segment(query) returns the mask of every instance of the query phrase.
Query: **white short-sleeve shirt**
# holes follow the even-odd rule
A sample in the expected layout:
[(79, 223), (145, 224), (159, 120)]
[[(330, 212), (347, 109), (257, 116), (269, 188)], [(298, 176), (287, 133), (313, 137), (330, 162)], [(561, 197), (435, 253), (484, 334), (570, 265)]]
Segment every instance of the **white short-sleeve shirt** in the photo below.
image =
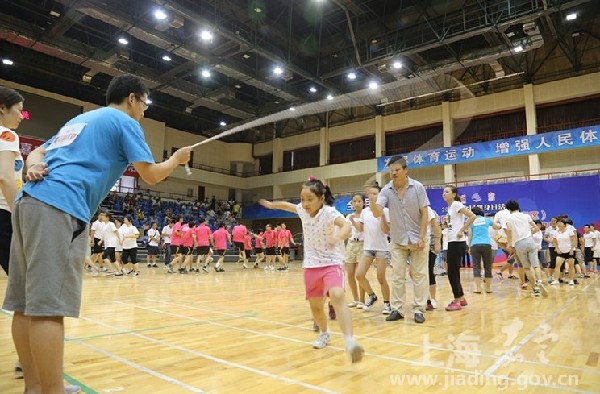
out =
[(328, 238), (334, 234), (337, 230), (334, 222), (339, 217), (343, 218), (343, 215), (333, 207), (325, 204), (313, 218), (304, 209), (301, 204), (297, 204), (297, 212), (302, 222), (304, 255), (303, 268), (318, 268), (333, 265), (343, 265), (344, 259), (344, 243), (341, 241), (335, 244), (329, 244)]

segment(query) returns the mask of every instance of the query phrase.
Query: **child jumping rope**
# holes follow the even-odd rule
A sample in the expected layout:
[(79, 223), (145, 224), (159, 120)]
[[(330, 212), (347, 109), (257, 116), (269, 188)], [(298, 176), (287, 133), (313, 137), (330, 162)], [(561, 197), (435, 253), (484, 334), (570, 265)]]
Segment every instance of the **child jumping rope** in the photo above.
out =
[(343, 241), (349, 237), (351, 233), (350, 223), (344, 219), (343, 215), (333, 207), (334, 200), (330, 188), (311, 176), (308, 181), (304, 183), (300, 194), (301, 200), (300, 204), (295, 205), (289, 202), (260, 200), (261, 205), (269, 209), (279, 209), (298, 214), (302, 222), (304, 238), (304, 259), (303, 263), (306, 297), (309, 301), (313, 317), (320, 329), (320, 334), (313, 344), (314, 349), (322, 349), (330, 342), (331, 338), (324, 306), (327, 295), (336, 311), (340, 327), (345, 337), (346, 351), (353, 363), (361, 361), (365, 350), (353, 338), (351, 313), (345, 302), (344, 279), (344, 246)]

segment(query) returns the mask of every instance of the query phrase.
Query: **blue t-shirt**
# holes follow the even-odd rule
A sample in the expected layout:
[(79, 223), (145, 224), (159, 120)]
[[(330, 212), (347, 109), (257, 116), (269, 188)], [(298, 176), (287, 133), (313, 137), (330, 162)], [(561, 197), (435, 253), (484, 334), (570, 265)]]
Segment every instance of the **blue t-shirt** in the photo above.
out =
[(493, 226), (493, 222), (490, 218), (481, 216), (477, 216), (474, 222), (470, 225), (471, 235), (471, 241), (470, 246), (480, 244), (484, 244), (491, 245), (489, 234), (488, 230), (490, 226)]
[(47, 150), (44, 160), (48, 165), (48, 175), (41, 181), (25, 183), (19, 198), (25, 193), (87, 223), (104, 198), (130, 163), (137, 162), (155, 163), (144, 137), (143, 131), (139, 123), (122, 111), (108, 106), (79, 115), (65, 124), (60, 131), (43, 145)]

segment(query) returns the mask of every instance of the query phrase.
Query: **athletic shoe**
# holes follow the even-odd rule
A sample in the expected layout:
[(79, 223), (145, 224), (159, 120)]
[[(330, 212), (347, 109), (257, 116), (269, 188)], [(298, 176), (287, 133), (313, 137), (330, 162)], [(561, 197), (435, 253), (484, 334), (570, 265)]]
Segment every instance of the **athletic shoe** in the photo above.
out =
[(414, 315), (414, 320), (415, 322), (420, 324), (425, 322), (425, 318), (423, 314), (424, 313), (418, 312), (417, 311)]
[(514, 275), (510, 275), (509, 274), (508, 279), (519, 279)]
[(575, 284), (573, 280), (569, 280), (568, 284), (571, 286), (575, 286), (573, 285)]
[(208, 273), (208, 270), (206, 266), (203, 266), (202, 269), (203, 272)]
[(330, 303), (328, 306), (329, 311), (328, 312), (330, 320), (335, 320), (336, 318), (336, 313), (334, 308)]
[(325, 348), (330, 341), (331, 337), (329, 332), (324, 332), (326, 333), (321, 333), (313, 343), (313, 348), (318, 349), (320, 349)]
[(17, 361), (15, 365), (14, 375), (15, 379), (23, 379), (23, 372), (22, 367), (19, 361)]
[(532, 296), (537, 297), (539, 297), (541, 294), (540, 289), (538, 287), (534, 287), (532, 292)]
[(404, 319), (404, 315), (402, 314), (397, 310), (393, 310), (390, 315), (387, 316), (385, 320), (388, 321), (396, 321), (402, 319)]
[(353, 301), (349, 303), (346, 305), (350, 308), (354, 308), (358, 306), (359, 302), (360, 301)]
[(501, 279), (503, 279), (503, 275), (502, 272), (498, 271), (497, 270), (496, 275)]
[(356, 309), (363, 309), (364, 307), (364, 303), (359, 301), (358, 300), (356, 307)]
[(66, 385), (65, 384), (64, 389), (65, 394), (74, 394), (79, 393), (81, 392), (81, 388), (79, 386), (73, 385)]
[(361, 361), (363, 357), (364, 353), (364, 348), (357, 343), (354, 339), (350, 339), (346, 345), (346, 351), (348, 354), (350, 358), (352, 363), (356, 363)]
[(460, 306), (463, 307), (467, 306), (468, 304), (466, 300), (467, 299), (464, 299), (460, 300)]
[(155, 262), (153, 265), (152, 263), (152, 268), (158, 268), (158, 266)]
[(152, 266), (149, 262), (147, 265), (147, 268), (150, 268)]
[(555, 280), (551, 280), (553, 281), (549, 283), (552, 285), (560, 285), (560, 282), (558, 280), (554, 279)]
[(363, 307), (363, 310), (368, 310), (375, 304), (378, 299), (375, 293), (371, 294)]
[(461, 310), (462, 308), (460, 304), (461, 303), (455, 303), (457, 302), (453, 301), (445, 308), (447, 312), (448, 311), (454, 311)]
[(391, 312), (392, 312), (390, 303), (384, 303), (383, 309), (382, 310), (382, 314), (387, 315), (391, 314)]
[(139, 276), (140, 275), (139, 271), (134, 271), (133, 274), (133, 276)]
[(248, 269), (248, 265), (247, 267), (246, 263), (243, 263), (242, 267), (243, 265), (243, 269)]

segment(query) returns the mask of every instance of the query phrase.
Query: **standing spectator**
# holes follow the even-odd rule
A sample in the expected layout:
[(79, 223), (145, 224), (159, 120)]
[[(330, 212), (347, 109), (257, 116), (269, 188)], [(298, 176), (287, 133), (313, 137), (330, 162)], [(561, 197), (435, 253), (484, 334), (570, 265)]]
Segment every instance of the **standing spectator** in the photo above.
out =
[(161, 237), (163, 238), (165, 246), (165, 252), (164, 263), (166, 268), (168, 269), (170, 263), (171, 257), (171, 238), (173, 225), (173, 221), (167, 218), (167, 223), (163, 228), (161, 232)]
[(159, 246), (161, 235), (160, 237), (160, 232), (157, 228), (157, 223), (152, 221), (151, 227), (147, 232), (148, 239), (147, 252), (148, 250), (147, 259), (147, 267), (158, 268), (156, 260), (158, 256), (159, 250)]
[(429, 239), (427, 235), (429, 201), (424, 186), (419, 182), (409, 177), (407, 167), (406, 158), (402, 156), (393, 156), (389, 161), (389, 169), (392, 180), (382, 190), (377, 199), (376, 204), (370, 204), (374, 217), (382, 217), (384, 207), (389, 207), (390, 217), (391, 252), (393, 270), (391, 282), (391, 314), (386, 317), (386, 321), (394, 321), (405, 318), (403, 309), (406, 297), (406, 282), (407, 260), (410, 259), (412, 279), (414, 288), (414, 298), (413, 309), (415, 323), (424, 323), (429, 282), (428, 277), (428, 265)]

